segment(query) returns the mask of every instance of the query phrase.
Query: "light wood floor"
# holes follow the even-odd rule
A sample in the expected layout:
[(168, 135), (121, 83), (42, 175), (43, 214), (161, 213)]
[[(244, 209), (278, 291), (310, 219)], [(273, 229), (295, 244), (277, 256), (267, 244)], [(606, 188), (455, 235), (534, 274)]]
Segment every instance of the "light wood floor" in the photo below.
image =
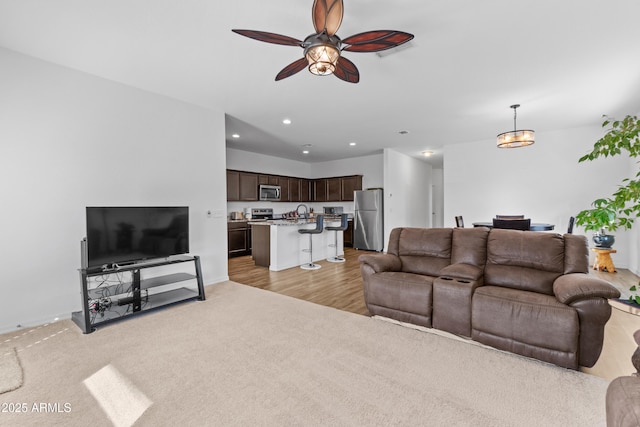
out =
[[(368, 253), (345, 247), (345, 263), (332, 263), (320, 260), (321, 269), (311, 271), (294, 268), (278, 272), (273, 272), (264, 267), (256, 267), (250, 255), (229, 259), (229, 277), (233, 281), (350, 312), (363, 315), (369, 315), (365, 305), (362, 287), (362, 280), (357, 259), (361, 253)], [(640, 316), (613, 308), (610, 321), (606, 324), (603, 350), (600, 358), (594, 367), (588, 369), (584, 367), (583, 371), (610, 380), (618, 376), (631, 374), (636, 371), (631, 363), (631, 356), (637, 347), (632, 337), (633, 333), (640, 328)], [(620, 269), (617, 273), (611, 273), (591, 271), (591, 274), (609, 281), (620, 290), (624, 295), (628, 295), (627, 290), (632, 284), (637, 284), (640, 279), (629, 271)]]

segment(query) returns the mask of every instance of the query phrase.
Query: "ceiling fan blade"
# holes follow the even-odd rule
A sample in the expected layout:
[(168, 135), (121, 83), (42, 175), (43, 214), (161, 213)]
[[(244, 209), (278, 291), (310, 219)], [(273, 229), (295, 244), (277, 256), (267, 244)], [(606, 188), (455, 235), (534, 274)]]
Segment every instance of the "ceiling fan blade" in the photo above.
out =
[(347, 82), (352, 83), (359, 83), (359, 72), (354, 63), (342, 56), (338, 60), (336, 66), (336, 70), (334, 71), (334, 75), (339, 78)]
[(275, 79), (277, 81), (278, 81), (291, 76), (306, 68), (308, 65), (308, 60), (304, 57), (288, 65), (283, 69), (279, 72)]
[(337, 31), (341, 24), (343, 16), (343, 0), (315, 0), (312, 9), (312, 16), (314, 27), (317, 33), (325, 31), (329, 36), (333, 36)]
[(342, 40), (343, 45), (349, 45), (342, 50), (354, 52), (376, 52), (396, 47), (413, 39), (414, 35), (402, 31), (386, 30), (380, 30), (376, 31), (370, 31), (354, 35)]
[(298, 46), (302, 47), (302, 41), (296, 39), (291, 37), (273, 33), (260, 31), (250, 30), (246, 30), (232, 29), (232, 31), (236, 33), (259, 41), (276, 44), (283, 45)]

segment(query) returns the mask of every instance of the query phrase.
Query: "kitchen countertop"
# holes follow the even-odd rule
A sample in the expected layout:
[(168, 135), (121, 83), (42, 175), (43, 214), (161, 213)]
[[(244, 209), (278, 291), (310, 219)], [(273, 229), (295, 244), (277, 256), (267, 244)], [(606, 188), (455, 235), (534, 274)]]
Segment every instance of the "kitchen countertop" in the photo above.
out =
[(250, 221), (248, 225), (267, 225), (272, 226), (270, 225), (279, 226), (298, 226), (310, 224), (315, 224), (315, 219), (303, 219), (287, 220), (281, 219), (279, 220), (255, 221)]
[[(305, 219), (281, 219), (261, 221), (253, 221), (249, 220), (249, 225), (264, 225), (287, 226), (297, 226), (309, 224), (315, 224), (315, 218)], [(340, 216), (330, 217), (325, 216), (325, 223), (331, 222), (332, 223), (340, 221)], [(351, 217), (349, 220), (352, 221)]]

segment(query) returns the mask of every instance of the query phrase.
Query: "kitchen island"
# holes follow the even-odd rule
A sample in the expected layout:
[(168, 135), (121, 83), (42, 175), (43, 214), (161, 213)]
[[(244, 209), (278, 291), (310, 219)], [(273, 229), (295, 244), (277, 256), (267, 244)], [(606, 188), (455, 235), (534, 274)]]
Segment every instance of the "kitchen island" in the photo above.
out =
[[(298, 266), (309, 262), (309, 252), (302, 252), (309, 247), (309, 238), (307, 234), (301, 234), (297, 231), (303, 228), (312, 229), (316, 226), (314, 218), (310, 219), (272, 220), (265, 221), (249, 222), (252, 229), (252, 251), (255, 264), (261, 266), (267, 267), (272, 271), (279, 271)], [(335, 255), (335, 248), (327, 246), (335, 242), (335, 231), (326, 230), (326, 226), (339, 226), (341, 220), (325, 217), (323, 233), (312, 234), (313, 244), (313, 262), (323, 260)], [(338, 230), (338, 256), (343, 255), (343, 232)]]

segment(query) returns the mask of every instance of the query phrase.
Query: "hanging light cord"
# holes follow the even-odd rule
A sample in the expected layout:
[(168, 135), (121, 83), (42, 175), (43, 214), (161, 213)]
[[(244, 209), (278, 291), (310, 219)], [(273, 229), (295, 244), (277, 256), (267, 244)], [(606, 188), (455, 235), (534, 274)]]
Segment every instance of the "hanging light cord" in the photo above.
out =
[(518, 130), (517, 129), (516, 121), (517, 113), (517, 108), (521, 105), (517, 104), (515, 104), (510, 107), (513, 108), (514, 112), (514, 131)]

